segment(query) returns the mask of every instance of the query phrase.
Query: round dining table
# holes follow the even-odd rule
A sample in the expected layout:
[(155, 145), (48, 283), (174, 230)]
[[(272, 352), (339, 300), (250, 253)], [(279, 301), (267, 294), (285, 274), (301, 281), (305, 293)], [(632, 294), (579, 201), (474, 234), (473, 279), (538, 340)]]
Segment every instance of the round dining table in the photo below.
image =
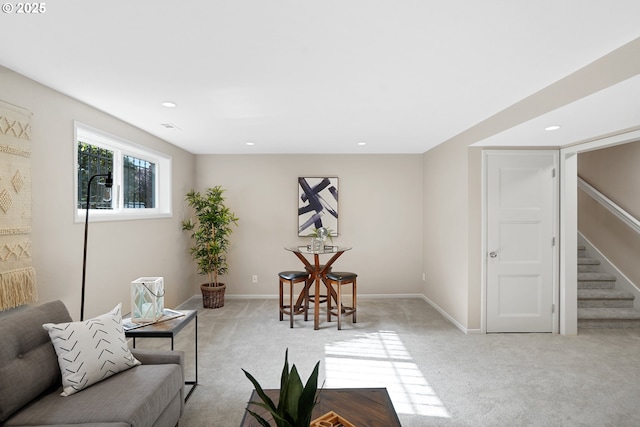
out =
[[(325, 276), (331, 266), (343, 253), (352, 249), (350, 246), (333, 246), (323, 245), (319, 250), (314, 250), (309, 246), (304, 245), (300, 246), (289, 246), (284, 248), (295, 254), (298, 258), (305, 266), (306, 270), (310, 272), (311, 276), (311, 280), (306, 286), (310, 287), (311, 283), (315, 283), (314, 302), (314, 330), (319, 330), (320, 283), (324, 281)], [(320, 264), (320, 255), (332, 255), (330, 259), (324, 264)], [(327, 286), (328, 292), (327, 298), (336, 298), (336, 296), (332, 295), (331, 288)], [(303, 293), (297, 300), (296, 305), (302, 304)], [(312, 255), (313, 263), (306, 257)], [(309, 292), (310, 288), (305, 290)]]

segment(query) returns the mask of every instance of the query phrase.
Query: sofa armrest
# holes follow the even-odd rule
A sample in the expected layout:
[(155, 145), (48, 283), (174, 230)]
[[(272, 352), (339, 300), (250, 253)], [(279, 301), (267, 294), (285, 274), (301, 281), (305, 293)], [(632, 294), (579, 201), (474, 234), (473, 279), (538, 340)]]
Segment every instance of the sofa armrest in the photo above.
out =
[(184, 395), (185, 397), (184, 384), (185, 375), (184, 370), (184, 352), (182, 351), (156, 350), (130, 349), (133, 356), (140, 361), (142, 365), (176, 364), (179, 365), (183, 380), (183, 385), (180, 391), (180, 415), (182, 415), (184, 411)]
[(135, 349), (131, 349), (132, 355), (143, 364), (179, 364), (184, 370), (184, 352), (180, 351), (166, 351)]

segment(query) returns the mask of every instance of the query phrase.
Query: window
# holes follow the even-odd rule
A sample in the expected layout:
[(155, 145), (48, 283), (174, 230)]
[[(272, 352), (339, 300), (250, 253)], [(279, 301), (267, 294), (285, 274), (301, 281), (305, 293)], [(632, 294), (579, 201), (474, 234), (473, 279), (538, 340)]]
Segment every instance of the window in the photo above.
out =
[(94, 178), (91, 183), (89, 206), (91, 220), (112, 220), (166, 217), (171, 215), (171, 161), (170, 157), (82, 124), (75, 122), (75, 158), (77, 167), (75, 178), (76, 222), (84, 221), (89, 181), (93, 175), (105, 175), (111, 170), (114, 184), (110, 190), (105, 184), (105, 177)]

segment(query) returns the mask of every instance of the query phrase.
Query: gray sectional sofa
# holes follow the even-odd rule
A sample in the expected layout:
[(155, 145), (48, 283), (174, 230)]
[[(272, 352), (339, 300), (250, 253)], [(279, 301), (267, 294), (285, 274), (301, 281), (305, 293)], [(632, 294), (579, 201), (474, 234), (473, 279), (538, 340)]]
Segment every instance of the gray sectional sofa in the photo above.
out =
[(130, 350), (142, 364), (114, 375), (75, 394), (65, 397), (60, 395), (62, 390), (60, 370), (55, 349), (43, 324), (71, 322), (70, 315), (62, 302), (57, 301), (20, 310), (13, 314), (0, 319), (0, 426), (62, 426), (117, 427), (176, 426), (184, 409), (183, 352)]

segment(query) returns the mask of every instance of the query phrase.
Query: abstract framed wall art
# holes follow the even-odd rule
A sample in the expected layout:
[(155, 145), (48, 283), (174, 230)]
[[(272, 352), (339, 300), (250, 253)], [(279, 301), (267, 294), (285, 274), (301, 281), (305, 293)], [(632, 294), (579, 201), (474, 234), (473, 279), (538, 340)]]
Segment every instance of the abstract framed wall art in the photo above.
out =
[(330, 230), (333, 237), (338, 235), (338, 177), (298, 177), (298, 236), (307, 236), (316, 228), (324, 227)]

